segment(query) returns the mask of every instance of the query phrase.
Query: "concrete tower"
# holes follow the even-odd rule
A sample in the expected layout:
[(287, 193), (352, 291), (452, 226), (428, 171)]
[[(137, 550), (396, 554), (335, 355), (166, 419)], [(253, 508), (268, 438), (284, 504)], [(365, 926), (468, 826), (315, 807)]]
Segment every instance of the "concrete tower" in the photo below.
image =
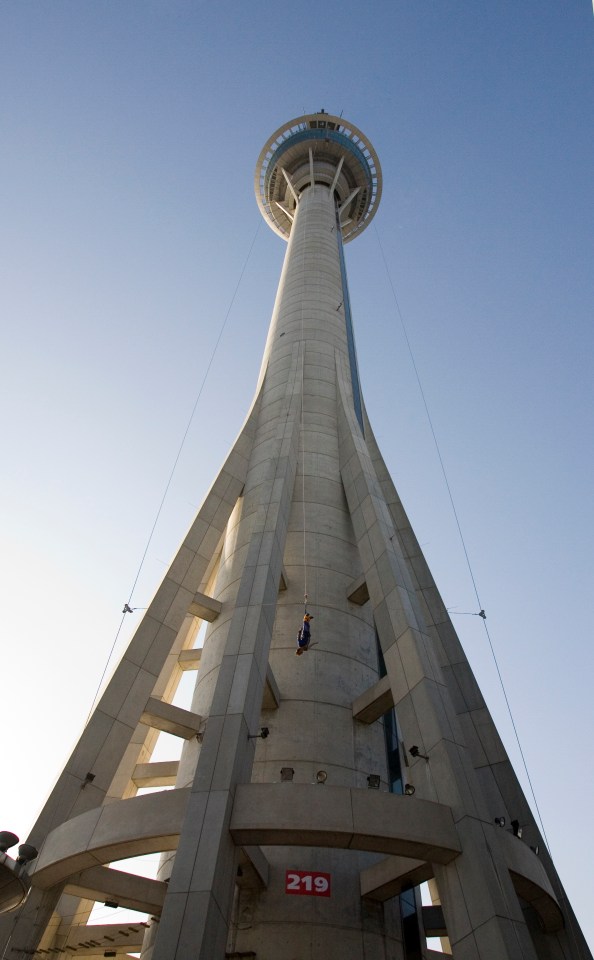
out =
[[(256, 167), (256, 196), (264, 217), (288, 245), (254, 401), (237, 439), (28, 840), (40, 853), (26, 870), (32, 888), (24, 906), (4, 918), (0, 939), (1, 958), (54, 955), (100, 957), (142, 951), (143, 960), (219, 960), (248, 956), (264, 960), (413, 960), (440, 955), (427, 949), (425, 935), (441, 937), (442, 949), (459, 960), (592, 960), (379, 450), (365, 411), (357, 369), (343, 246), (366, 228), (382, 194), (380, 165), (369, 140), (346, 120), (322, 112), (298, 118), (280, 128), (265, 145)], [(149, 914), (146, 924), (85, 925), (94, 900), (115, 902)], [(117, 860), (149, 852), (163, 854), (157, 880), (118, 869)], [(151, 753), (161, 730), (184, 739), (180, 761), (151, 762)], [(183, 670), (198, 671), (191, 710), (171, 704)], [(312, 645), (296, 658), (296, 635), (306, 610), (312, 614)], [(435, 906), (422, 908), (414, 888), (428, 880)], [(201, 621), (209, 622), (202, 650), (193, 648)], [(135, 796), (141, 786), (175, 788)]]

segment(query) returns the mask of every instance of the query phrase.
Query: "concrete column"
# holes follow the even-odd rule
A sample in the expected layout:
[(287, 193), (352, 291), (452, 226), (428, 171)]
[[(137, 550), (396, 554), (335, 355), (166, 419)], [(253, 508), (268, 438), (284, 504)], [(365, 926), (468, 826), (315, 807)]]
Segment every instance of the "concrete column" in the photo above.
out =
[(421, 796), (449, 805), (456, 821), (463, 854), (448, 866), (435, 865), (435, 873), (451, 943), (456, 957), (496, 957), (517, 960), (536, 958), (509, 874), (502, 859), (490, 848), (489, 839), (495, 831), (486, 805), (480, 793), (457, 719), (408, 565), (405, 560), (396, 530), (366, 444), (362, 443), (347, 395), (348, 378), (345, 371), (340, 378), (344, 399), (338, 423), (344, 484), (374, 612), (396, 710), (407, 743), (416, 743), (425, 757), (414, 759), (414, 786)]

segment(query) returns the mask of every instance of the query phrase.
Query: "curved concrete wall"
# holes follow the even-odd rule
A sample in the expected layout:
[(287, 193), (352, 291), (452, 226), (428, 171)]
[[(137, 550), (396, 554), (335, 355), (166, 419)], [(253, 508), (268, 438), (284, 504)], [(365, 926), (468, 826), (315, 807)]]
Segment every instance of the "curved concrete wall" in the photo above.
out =
[[(348, 863), (349, 887), (357, 879), (356, 897), (360, 899), (359, 879), (365, 860), (355, 856), (356, 851), (380, 852), (385, 859), (366, 872), (366, 895), (382, 901), (384, 896), (374, 893), (368, 878), (375, 872), (384, 886), (392, 883), (391, 896), (396, 892), (398, 876), (430, 878), (435, 864), (448, 864), (461, 854), (461, 845), (449, 807), (428, 801), (374, 791), (293, 783), (271, 784), (250, 784), (237, 788), (229, 829), (237, 845), (248, 848), (262, 844), (270, 858), (274, 848), (284, 848), (277, 853), (293, 869), (333, 868), (335, 886), (341, 884), (340, 868)], [(190, 791), (179, 789), (120, 801), (78, 816), (50, 834), (32, 874), (32, 883), (43, 890), (65, 880), (89, 890), (93, 884), (107, 894), (112, 888), (109, 877), (119, 884), (120, 895), (141, 893), (136, 878), (111, 870), (97, 872), (98, 866), (127, 857), (177, 848)], [(542, 863), (527, 845), (509, 834), (498, 831), (494, 833), (518, 893), (536, 909), (545, 930), (552, 932), (562, 928), (562, 915)], [(281, 898), (273, 876), (265, 868), (266, 884), (273, 889), (263, 897), (283, 903), (284, 925), (292, 926), (291, 903)], [(165, 886), (144, 880), (147, 895), (162, 901)], [(340, 912), (345, 911), (345, 899), (340, 898)], [(346, 911), (352, 922), (354, 916), (347, 905)], [(304, 848), (324, 848), (319, 852)], [(300, 853), (287, 853), (293, 847)], [(302, 903), (294, 906), (301, 912)]]

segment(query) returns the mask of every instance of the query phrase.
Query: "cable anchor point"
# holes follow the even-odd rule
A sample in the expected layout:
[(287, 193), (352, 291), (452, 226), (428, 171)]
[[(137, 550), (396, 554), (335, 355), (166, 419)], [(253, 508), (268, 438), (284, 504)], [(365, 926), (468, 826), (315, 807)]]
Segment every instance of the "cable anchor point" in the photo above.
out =
[(452, 608), (447, 608), (449, 613), (456, 616), (462, 616), (460, 615), (469, 616), (478, 616), (485, 620), (487, 619), (487, 617), (484, 609), (482, 609), (478, 612), (463, 611), (459, 611)]

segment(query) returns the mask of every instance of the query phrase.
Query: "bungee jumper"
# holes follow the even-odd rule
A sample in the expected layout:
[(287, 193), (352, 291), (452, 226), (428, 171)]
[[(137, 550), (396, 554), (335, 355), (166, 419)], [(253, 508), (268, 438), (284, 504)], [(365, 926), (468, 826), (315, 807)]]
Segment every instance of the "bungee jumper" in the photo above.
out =
[(310, 622), (314, 617), (306, 611), (303, 618), (303, 622), (297, 634), (297, 646), (296, 655), (299, 656), (308, 650), (311, 642), (311, 631)]

